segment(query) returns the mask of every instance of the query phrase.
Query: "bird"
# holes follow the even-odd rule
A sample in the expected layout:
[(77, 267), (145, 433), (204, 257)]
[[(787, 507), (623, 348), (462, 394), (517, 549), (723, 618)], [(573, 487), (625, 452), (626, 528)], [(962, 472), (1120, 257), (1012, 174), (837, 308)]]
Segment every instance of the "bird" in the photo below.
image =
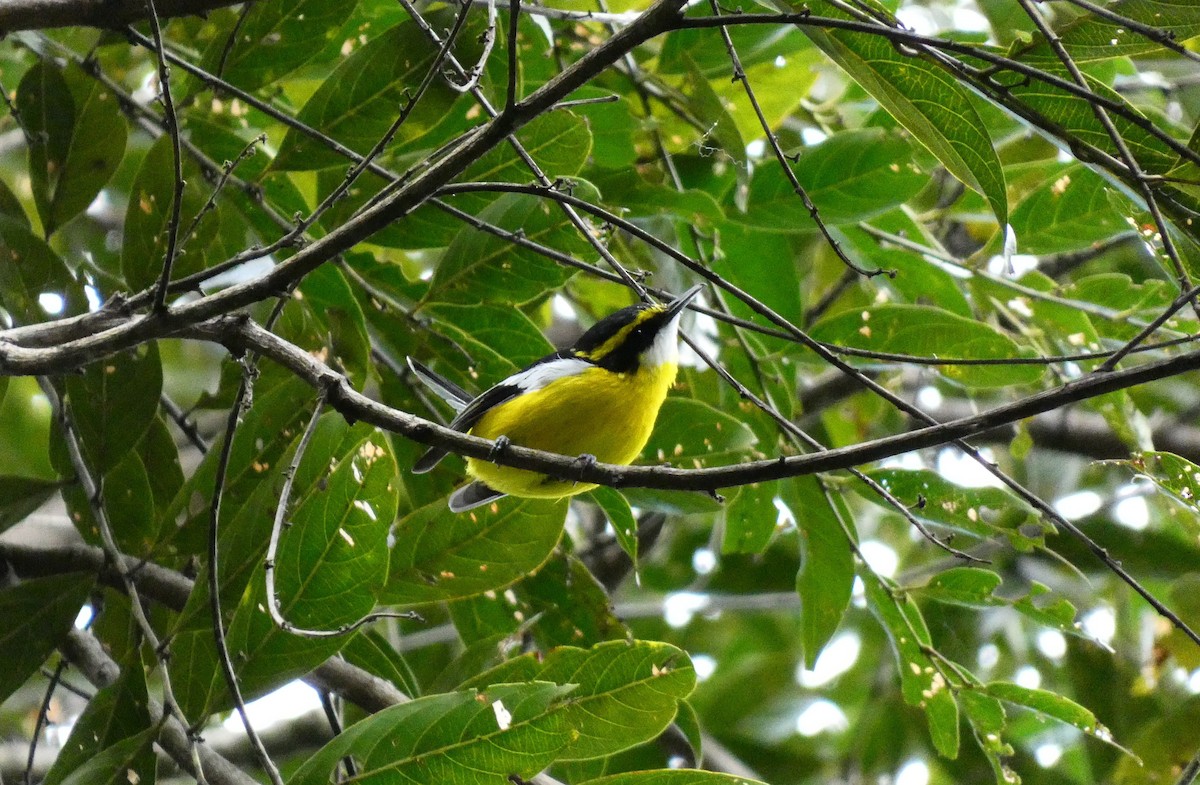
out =
[[(684, 309), (702, 289), (700, 284), (664, 304), (636, 304), (617, 311), (596, 322), (569, 348), (550, 353), (475, 397), (410, 356), (407, 363), (417, 378), (458, 412), (448, 427), (496, 442), (499, 450), (510, 444), (577, 457), (582, 461), (627, 465), (638, 457), (650, 437), (658, 412), (675, 380), (678, 364), (678, 326)], [(484, 505), (506, 496), (557, 499), (592, 490), (595, 484), (575, 482), (468, 457), (465, 466), (470, 481), (453, 491), (447, 505), (456, 514)], [(416, 461), (411, 470), (418, 474), (432, 470), (449, 452), (433, 446)]]

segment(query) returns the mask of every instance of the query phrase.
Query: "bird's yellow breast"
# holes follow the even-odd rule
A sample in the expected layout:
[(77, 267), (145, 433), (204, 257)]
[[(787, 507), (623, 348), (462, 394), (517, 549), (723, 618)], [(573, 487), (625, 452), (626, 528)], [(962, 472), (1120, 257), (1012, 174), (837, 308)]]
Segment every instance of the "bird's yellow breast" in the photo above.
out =
[[(489, 440), (505, 435), (513, 444), (573, 456), (589, 454), (604, 463), (627, 464), (636, 459), (649, 439), (659, 410), (676, 375), (676, 364), (668, 363), (651, 369), (641, 368), (635, 373), (619, 374), (596, 367), (589, 368), (578, 374), (557, 379), (541, 389), (520, 395), (489, 410), (469, 432)], [(516, 496), (558, 498), (590, 490), (596, 486), (552, 479), (541, 474), (501, 466), (477, 459), (467, 459), (467, 472), (496, 490)]]

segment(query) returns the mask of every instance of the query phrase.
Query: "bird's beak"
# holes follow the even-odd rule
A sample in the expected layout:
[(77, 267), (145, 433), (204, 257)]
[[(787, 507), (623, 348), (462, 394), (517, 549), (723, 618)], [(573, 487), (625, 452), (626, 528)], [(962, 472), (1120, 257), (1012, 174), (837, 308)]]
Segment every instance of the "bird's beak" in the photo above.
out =
[(668, 304), (665, 311), (668, 320), (673, 318), (680, 313), (688, 304), (692, 300), (699, 294), (703, 287), (703, 284), (697, 284), (675, 299)]

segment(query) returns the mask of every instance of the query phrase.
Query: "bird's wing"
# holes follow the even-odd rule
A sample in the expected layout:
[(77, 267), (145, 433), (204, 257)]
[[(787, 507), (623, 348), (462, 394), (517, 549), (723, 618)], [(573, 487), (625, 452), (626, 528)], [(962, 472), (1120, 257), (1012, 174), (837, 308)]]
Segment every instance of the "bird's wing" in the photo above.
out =
[[(447, 427), (462, 432), (468, 432), (489, 409), (522, 393), (523, 389), (518, 385), (510, 384), (505, 381), (489, 389), (466, 405)], [(417, 474), (428, 472), (449, 453), (446, 449), (434, 447), (424, 453), (414, 464), (412, 471)]]
[(455, 513), (466, 511), (489, 503), (507, 495), (494, 489), (479, 481), (473, 481), (457, 489), (449, 498), (449, 509)]
[[(448, 427), (461, 432), (467, 432), (491, 409), (518, 395), (542, 388), (556, 379), (580, 373), (593, 364), (588, 361), (577, 357), (566, 351), (550, 354), (492, 387), (462, 407)], [(464, 397), (469, 397), (460, 387), (436, 374), (419, 363), (410, 359), (410, 365), (419, 378), (441, 396), (439, 387), (458, 397), (460, 392)], [(437, 447), (430, 449), (417, 460), (412, 469), (413, 473), (424, 473), (429, 471), (449, 453), (445, 450)]]

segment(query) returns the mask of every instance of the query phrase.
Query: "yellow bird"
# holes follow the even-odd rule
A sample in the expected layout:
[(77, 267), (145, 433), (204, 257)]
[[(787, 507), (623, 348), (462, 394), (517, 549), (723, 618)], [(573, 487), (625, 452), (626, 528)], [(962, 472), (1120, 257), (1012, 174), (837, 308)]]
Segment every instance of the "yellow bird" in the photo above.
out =
[[(417, 377), (458, 412), (448, 427), (484, 438), (550, 452), (620, 465), (632, 463), (647, 443), (660, 408), (677, 374), (679, 321), (685, 307), (702, 289), (697, 285), (667, 304), (629, 306), (600, 320), (571, 347), (546, 356), (475, 397), (410, 357), (408, 363)], [(596, 485), (562, 480), (535, 472), (512, 468), (469, 457), (466, 470), (472, 481), (457, 489), (448, 499), (451, 511), (464, 512), (507, 495), (540, 498), (560, 498), (593, 489)], [(413, 473), (429, 472), (448, 452), (442, 448), (431, 448), (414, 464)]]

